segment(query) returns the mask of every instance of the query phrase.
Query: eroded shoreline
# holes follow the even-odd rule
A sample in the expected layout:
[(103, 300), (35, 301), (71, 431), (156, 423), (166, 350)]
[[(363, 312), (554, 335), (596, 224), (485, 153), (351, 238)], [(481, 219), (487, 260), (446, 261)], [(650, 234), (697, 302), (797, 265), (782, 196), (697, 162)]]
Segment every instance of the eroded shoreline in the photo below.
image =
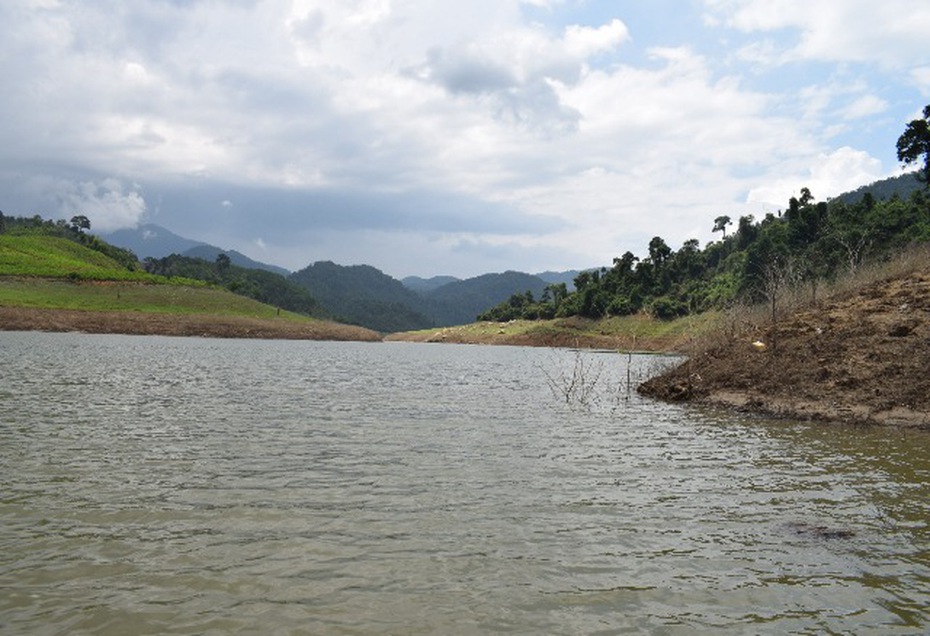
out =
[(352, 341), (380, 341), (381, 335), (373, 331), (359, 327), (324, 321), (299, 321), (282, 318), (263, 319), (248, 317), (125, 311), (115, 312), (79, 310), (9, 307), (0, 307), (0, 330), (11, 331), (77, 332), (102, 334), (156, 335), (198, 337), (281, 339)]

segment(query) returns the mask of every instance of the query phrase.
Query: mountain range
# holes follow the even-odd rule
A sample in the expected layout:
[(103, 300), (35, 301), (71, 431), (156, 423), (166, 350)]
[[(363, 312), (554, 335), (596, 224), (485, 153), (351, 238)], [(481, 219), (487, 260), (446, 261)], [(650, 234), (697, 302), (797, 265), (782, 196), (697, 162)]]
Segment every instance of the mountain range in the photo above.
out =
[[(401, 331), (464, 324), (474, 321), (477, 315), (519, 294), (529, 291), (538, 298), (549, 284), (565, 283), (570, 292), (580, 271), (528, 273), (515, 272), (491, 273), (463, 280), (450, 276), (437, 276), (430, 278), (408, 277), (400, 281), (369, 265), (345, 266), (326, 261), (313, 263), (293, 274), (283, 268), (255, 261), (234, 250), (226, 250), (180, 236), (155, 224), (146, 224), (133, 229), (121, 230), (102, 236), (109, 243), (132, 250), (140, 258), (163, 258), (173, 253), (214, 262), (219, 254), (225, 253), (233, 264), (243, 268), (265, 270), (284, 277), (288, 283), (300, 285), (331, 315), (345, 322), (384, 332)], [(897, 196), (904, 199), (921, 186), (912, 172), (877, 182), (837, 197), (841, 202), (850, 203), (860, 200), (868, 192), (876, 201)]]
[(466, 324), (474, 321), (477, 315), (517, 294), (529, 291), (537, 298), (549, 284), (565, 283), (570, 290), (579, 271), (545, 272), (536, 275), (519, 272), (490, 273), (464, 280), (451, 276), (438, 276), (430, 278), (410, 277), (398, 280), (369, 265), (342, 266), (329, 261), (319, 261), (293, 273), (283, 268), (254, 260), (234, 250), (224, 250), (218, 247), (183, 237), (155, 224), (144, 224), (132, 229), (124, 229), (100, 236), (111, 244), (131, 250), (141, 259), (161, 259), (174, 254), (214, 262), (219, 254), (226, 254), (233, 265), (248, 269), (259, 269), (277, 274), (306, 289), (328, 314), (339, 320), (383, 332), (394, 332)]

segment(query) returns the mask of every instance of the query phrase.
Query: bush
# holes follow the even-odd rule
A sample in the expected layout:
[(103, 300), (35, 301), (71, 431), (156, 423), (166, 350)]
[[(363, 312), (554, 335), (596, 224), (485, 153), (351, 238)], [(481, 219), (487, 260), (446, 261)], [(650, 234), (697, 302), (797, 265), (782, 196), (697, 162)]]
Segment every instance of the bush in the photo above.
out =
[(650, 309), (652, 314), (657, 318), (663, 320), (670, 320), (682, 316), (687, 315), (688, 309), (685, 303), (673, 298), (667, 296), (663, 296), (655, 299), (652, 303)]

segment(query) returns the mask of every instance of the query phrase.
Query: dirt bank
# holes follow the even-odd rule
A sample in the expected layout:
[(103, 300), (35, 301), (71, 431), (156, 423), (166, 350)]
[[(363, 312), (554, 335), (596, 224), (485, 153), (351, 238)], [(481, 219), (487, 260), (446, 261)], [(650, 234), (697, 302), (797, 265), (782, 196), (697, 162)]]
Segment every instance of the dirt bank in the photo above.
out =
[(768, 321), (763, 329), (734, 325), (679, 367), (640, 386), (641, 393), (662, 399), (700, 401), (785, 417), (908, 426), (930, 428), (930, 267), (925, 265), (920, 270), (870, 284), (779, 319), (775, 330)]
[(624, 351), (659, 352), (681, 352), (687, 350), (696, 333), (705, 332), (716, 318), (706, 317), (700, 320), (683, 320), (675, 322), (661, 322), (645, 315), (638, 315), (597, 320), (574, 317), (540, 321), (516, 320), (503, 323), (485, 322), (413, 332), (390, 334), (384, 339), (392, 341), (550, 347), (604, 349)]
[(236, 338), (379, 341), (382, 337), (378, 333), (359, 327), (323, 321), (300, 322), (286, 319), (263, 319), (235, 316), (130, 312), (109, 312), (74, 310), (0, 307), (0, 330), (105, 333)]

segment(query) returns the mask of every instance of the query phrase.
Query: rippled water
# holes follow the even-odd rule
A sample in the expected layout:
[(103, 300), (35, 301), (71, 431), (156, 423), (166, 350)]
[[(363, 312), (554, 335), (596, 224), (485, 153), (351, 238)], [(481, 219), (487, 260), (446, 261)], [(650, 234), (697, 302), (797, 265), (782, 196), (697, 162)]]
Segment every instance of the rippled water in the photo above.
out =
[[(38, 634), (485, 634), (793, 633), (914, 634), (930, 632), (930, 436), (925, 434), (745, 419), (647, 401), (626, 393), (627, 356), (531, 349), (442, 345), (278, 342), (48, 334), (0, 333), (0, 632)], [(565, 381), (581, 361), (587, 381), (600, 378), (590, 404), (564, 400)], [(633, 378), (652, 371), (661, 359), (633, 358)]]

